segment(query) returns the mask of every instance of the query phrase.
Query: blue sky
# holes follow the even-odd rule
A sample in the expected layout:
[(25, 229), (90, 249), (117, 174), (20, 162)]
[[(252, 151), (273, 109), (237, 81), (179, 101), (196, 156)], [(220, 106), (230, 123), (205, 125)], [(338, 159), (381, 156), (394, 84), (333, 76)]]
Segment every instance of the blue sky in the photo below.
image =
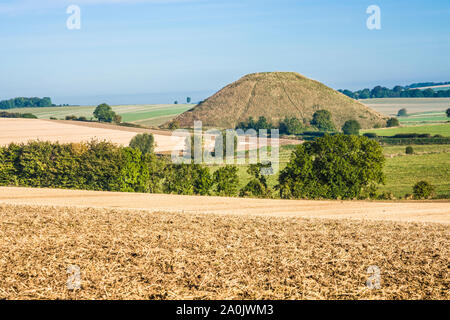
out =
[[(295, 71), (335, 88), (361, 89), (379, 84), (387, 86), (427, 81), (450, 81), (450, 0), (427, 1), (423, 0), (342, 0), (338, 1), (320, 0), (72, 0), (0, 0), (0, 59), (2, 76), (0, 80), (0, 99), (22, 96), (52, 96), (55, 103), (94, 104), (103, 101), (113, 104), (124, 103), (169, 103), (176, 99), (183, 101), (188, 94), (195, 100), (200, 100), (247, 73), (266, 71)], [(81, 7), (81, 30), (67, 30), (67, 8), (71, 3)], [(381, 30), (368, 30), (366, 8), (374, 4), (381, 8)]]

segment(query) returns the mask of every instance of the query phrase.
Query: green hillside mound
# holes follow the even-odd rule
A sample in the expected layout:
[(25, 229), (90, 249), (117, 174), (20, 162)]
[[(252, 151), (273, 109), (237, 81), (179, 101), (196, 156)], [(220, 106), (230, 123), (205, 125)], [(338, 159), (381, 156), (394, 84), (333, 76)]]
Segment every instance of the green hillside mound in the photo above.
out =
[(185, 128), (192, 127), (195, 120), (201, 120), (204, 127), (233, 128), (240, 122), (245, 121), (250, 117), (257, 118), (264, 115), (268, 120), (275, 124), (287, 116), (296, 117), (305, 123), (309, 123), (315, 111), (322, 109), (329, 110), (338, 129), (348, 120), (353, 119), (358, 121), (363, 128), (372, 128), (376, 125), (385, 126), (386, 122), (386, 117), (358, 102), (332, 89), (317, 81), (312, 80), (293, 72), (267, 72), (250, 74), (227, 86), (189, 111), (185, 112), (174, 119), (180, 126)]

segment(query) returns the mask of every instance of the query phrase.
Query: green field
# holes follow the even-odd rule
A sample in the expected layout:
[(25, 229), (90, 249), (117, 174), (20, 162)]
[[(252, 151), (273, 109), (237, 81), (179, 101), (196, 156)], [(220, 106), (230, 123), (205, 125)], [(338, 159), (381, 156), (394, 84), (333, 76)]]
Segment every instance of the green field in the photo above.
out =
[[(407, 194), (412, 194), (412, 189), (413, 185), (421, 180), (426, 180), (436, 187), (436, 196), (441, 197), (450, 198), (450, 145), (412, 145), (415, 154), (406, 156), (405, 151), (406, 146), (388, 146), (383, 148), (386, 159), (385, 169), (386, 179), (386, 184), (379, 187), (380, 192), (386, 191), (391, 193), (397, 198), (403, 197)], [(284, 146), (280, 148), (280, 171), (284, 168), (289, 160), (291, 152), (296, 146)], [(238, 174), (240, 182), (238, 188), (242, 188), (251, 178), (247, 171), (248, 165), (240, 165)], [(272, 190), (277, 183), (278, 175), (268, 176), (268, 183)], [(212, 166), (212, 171), (216, 170), (219, 166)]]
[(366, 133), (368, 132), (375, 133), (380, 136), (392, 136), (396, 134), (407, 133), (429, 134), (434, 135), (439, 134), (443, 136), (450, 136), (450, 123), (443, 124), (428, 125), (414, 126), (409, 126), (388, 128), (361, 130), (361, 133)]
[[(174, 117), (192, 108), (195, 105), (189, 104), (173, 104), (171, 105), (126, 105), (112, 106), (112, 108), (117, 114), (121, 115), (124, 122), (130, 122), (146, 126), (158, 126), (170, 120)], [(42, 119), (50, 119), (50, 117), (54, 117), (58, 119), (63, 119), (67, 116), (74, 115), (78, 117), (83, 116), (89, 119), (93, 117), (93, 111), (95, 110), (95, 106), (69, 106), (67, 107), (57, 107), (35, 108), (21, 108), (6, 110), (10, 112), (27, 113), (31, 113)]]

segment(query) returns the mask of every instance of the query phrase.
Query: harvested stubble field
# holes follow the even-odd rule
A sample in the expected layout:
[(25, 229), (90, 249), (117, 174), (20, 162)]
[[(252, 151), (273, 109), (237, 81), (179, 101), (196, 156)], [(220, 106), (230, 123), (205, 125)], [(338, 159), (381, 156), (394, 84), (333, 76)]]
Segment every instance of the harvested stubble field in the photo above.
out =
[[(448, 299), (450, 282), (449, 273), (449, 246), (450, 232), (448, 224), (428, 224), (374, 221), (307, 219), (292, 217), (269, 217), (241, 215), (185, 214), (155, 213), (139, 210), (36, 206), (0, 204), (0, 298), (11, 299), (327, 299)], [(73, 291), (66, 289), (68, 265), (77, 265), (81, 271), (81, 289)], [(377, 265), (381, 271), (381, 289), (369, 290), (365, 284), (368, 277), (367, 267)]]

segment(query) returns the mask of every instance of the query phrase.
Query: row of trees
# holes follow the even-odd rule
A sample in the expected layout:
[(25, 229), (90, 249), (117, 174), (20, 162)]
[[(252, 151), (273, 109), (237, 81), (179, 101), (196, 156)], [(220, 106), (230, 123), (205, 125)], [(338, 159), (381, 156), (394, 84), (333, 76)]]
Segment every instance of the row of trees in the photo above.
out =
[(34, 98), (17, 97), (19, 98), (15, 98), (7, 100), (0, 101), (0, 109), (25, 108), (23, 107), (48, 107), (52, 106), (52, 103), (51, 98), (47, 97), (42, 98), (32, 97)]
[(372, 90), (367, 88), (362, 90), (355, 91), (347, 90), (338, 90), (342, 93), (353, 99), (385, 98), (395, 98), (399, 97), (406, 98), (421, 98), (446, 97), (450, 97), (450, 90), (443, 90), (435, 91), (430, 88), (424, 90), (407, 88), (408, 87), (396, 86), (392, 89), (380, 86), (375, 86)]

